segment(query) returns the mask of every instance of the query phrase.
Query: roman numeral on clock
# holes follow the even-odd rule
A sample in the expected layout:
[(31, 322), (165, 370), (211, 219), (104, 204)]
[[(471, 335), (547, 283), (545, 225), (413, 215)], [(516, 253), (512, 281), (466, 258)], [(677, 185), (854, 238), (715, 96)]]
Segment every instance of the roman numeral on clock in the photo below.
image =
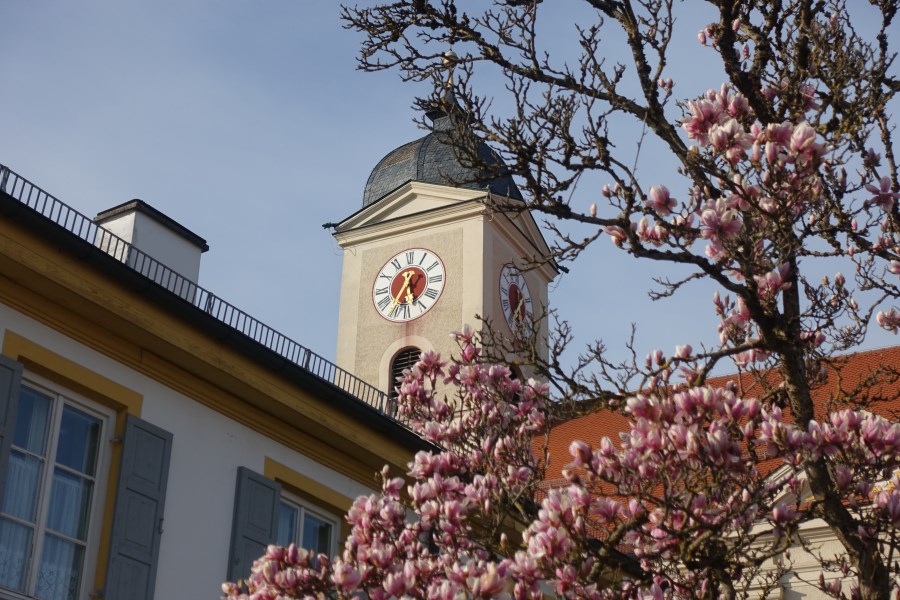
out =
[(423, 293), (423, 295), (427, 297), (432, 299), (436, 299), (437, 297), (437, 290), (429, 288), (427, 288)]
[(396, 305), (390, 314), (390, 317), (396, 319), (398, 318), (403, 319), (408, 319), (410, 316), (410, 306), (404, 303)]

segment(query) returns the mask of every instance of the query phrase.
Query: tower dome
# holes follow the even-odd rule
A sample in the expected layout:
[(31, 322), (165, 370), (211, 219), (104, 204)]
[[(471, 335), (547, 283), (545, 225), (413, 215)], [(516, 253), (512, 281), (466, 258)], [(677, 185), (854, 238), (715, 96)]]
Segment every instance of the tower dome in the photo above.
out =
[(439, 110), (432, 110), (425, 114), (432, 121), (431, 132), (423, 137), (394, 149), (378, 162), (368, 178), (364, 192), (363, 203), (364, 207), (376, 202), (395, 189), (409, 181), (413, 181), (473, 189), (482, 189), (498, 195), (522, 200), (522, 195), (506, 169), (500, 156), (484, 142), (475, 138), (471, 132), (465, 131), (472, 136), (480, 163), (499, 167), (499, 171), (485, 172), (463, 164), (452, 144), (452, 136), (459, 135), (459, 130), (452, 122), (452, 117)]

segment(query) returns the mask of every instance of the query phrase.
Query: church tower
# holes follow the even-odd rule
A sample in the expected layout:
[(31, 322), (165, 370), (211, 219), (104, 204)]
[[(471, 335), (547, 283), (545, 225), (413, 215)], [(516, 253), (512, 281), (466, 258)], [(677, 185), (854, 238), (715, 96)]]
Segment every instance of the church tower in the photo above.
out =
[(459, 350), (449, 335), (467, 324), (478, 328), (477, 314), (491, 321), (493, 328), (511, 336), (545, 312), (548, 285), (558, 273), (552, 262), (523, 272), (518, 269), (549, 254), (548, 246), (529, 212), (496, 212), (484, 204), (488, 198), (497, 203), (522, 203), (522, 195), (509, 175), (489, 179), (461, 161), (450, 142), (454, 135), (471, 135), (480, 158), (488, 164), (503, 166), (497, 154), (467, 130), (461, 131), (446, 113), (435, 110), (425, 113), (432, 126), (429, 134), (390, 151), (372, 170), (364, 190), (362, 208), (336, 225), (333, 235), (344, 251), (336, 364), (384, 391), (391, 391), (396, 375), (415, 361), (421, 351), (436, 350), (445, 358)]

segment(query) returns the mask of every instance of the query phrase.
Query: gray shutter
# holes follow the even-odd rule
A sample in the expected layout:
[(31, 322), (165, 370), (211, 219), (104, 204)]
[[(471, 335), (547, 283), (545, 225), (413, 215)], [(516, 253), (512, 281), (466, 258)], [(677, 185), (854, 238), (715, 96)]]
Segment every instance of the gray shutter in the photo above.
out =
[(173, 435), (132, 415), (128, 415), (122, 455), (122, 462), (117, 491), (104, 600), (149, 600), (153, 598), (160, 541), (162, 531), (163, 513)]
[(0, 355), (0, 501), (2, 501), (6, 477), (8, 461), (14, 428), (16, 410), (23, 366), (19, 363)]
[(268, 545), (274, 543), (276, 539), (278, 519), (278, 509), (281, 492), (280, 484), (244, 467), (239, 467), (238, 472), (227, 577), (230, 582), (248, 578), (254, 560), (263, 556)]

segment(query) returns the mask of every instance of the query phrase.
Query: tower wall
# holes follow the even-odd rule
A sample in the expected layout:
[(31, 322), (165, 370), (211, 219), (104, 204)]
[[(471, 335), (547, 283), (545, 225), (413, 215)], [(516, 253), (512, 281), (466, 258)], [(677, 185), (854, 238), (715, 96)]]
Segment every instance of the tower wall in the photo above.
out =
[[(394, 387), (390, 375), (391, 362), (398, 352), (411, 346), (440, 352), (445, 359), (459, 350), (450, 334), (466, 325), (481, 328), (480, 316), (488, 319), (496, 332), (508, 336), (513, 335), (504, 317), (500, 289), (501, 269), (508, 264), (524, 267), (537, 257), (546, 256), (546, 247), (530, 216), (524, 213), (514, 217), (492, 212), (484, 203), (484, 195), (453, 187), (411, 182), (393, 196), (365, 209), (338, 226), (336, 237), (344, 251), (337, 352), (337, 365), (386, 391)], [(438, 256), (443, 263), (446, 279), (440, 296), (425, 314), (404, 322), (391, 321), (377, 310), (372, 291), (380, 285), (379, 274), (391, 258), (409, 249), (426, 249)], [(532, 299), (531, 313), (540, 315), (547, 304), (547, 285), (556, 273), (555, 269), (545, 268), (522, 272)], [(402, 272), (387, 268), (389, 274)], [(546, 345), (541, 343), (541, 351), (546, 353)]]

